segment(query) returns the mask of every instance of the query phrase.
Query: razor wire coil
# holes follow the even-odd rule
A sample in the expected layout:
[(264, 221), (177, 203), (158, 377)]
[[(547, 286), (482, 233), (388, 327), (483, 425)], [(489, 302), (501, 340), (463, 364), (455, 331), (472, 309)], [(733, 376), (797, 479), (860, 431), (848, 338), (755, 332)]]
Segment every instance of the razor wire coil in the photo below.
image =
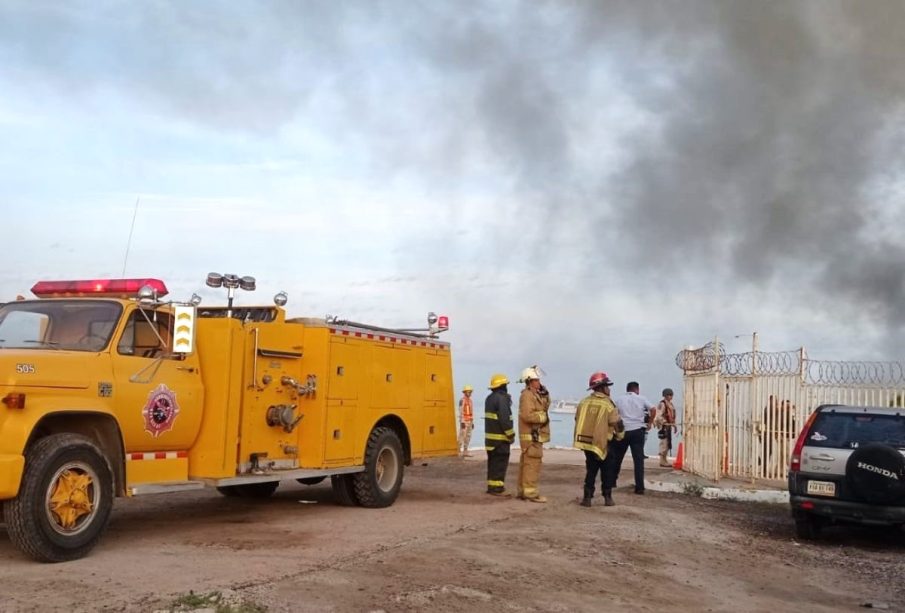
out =
[(801, 376), (803, 382), (812, 385), (857, 385), (882, 386), (905, 385), (905, 367), (901, 362), (887, 361), (838, 361), (814, 360), (804, 357), (804, 352), (799, 350), (776, 352), (752, 352), (725, 354), (723, 344), (711, 342), (699, 348), (682, 350), (676, 355), (675, 364), (686, 373), (718, 372), (724, 376), (787, 375)]

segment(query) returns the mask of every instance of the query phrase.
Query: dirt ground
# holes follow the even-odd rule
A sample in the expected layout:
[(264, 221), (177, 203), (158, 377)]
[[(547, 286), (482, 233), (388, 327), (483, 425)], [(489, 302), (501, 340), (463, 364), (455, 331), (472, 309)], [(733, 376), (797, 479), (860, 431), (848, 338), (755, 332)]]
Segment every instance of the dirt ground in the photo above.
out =
[(576, 505), (584, 470), (581, 465), (545, 465), (540, 489), (552, 500), (546, 506), (483, 494), (484, 462), (475, 459), (443, 459), (407, 468), (401, 499), (389, 509), (342, 508), (334, 503), (328, 482), (312, 487), (284, 483), (271, 500), (228, 499), (207, 491), (117, 501), (111, 526), (96, 550), (86, 559), (57, 565), (38, 564), (22, 557), (0, 531), (0, 611), (92, 610), (117, 611), (171, 610), (176, 602), (199, 604), (189, 596), (214, 594), (236, 611), (605, 611), (629, 606), (632, 610), (783, 611), (850, 611), (866, 604), (897, 610), (905, 609), (905, 535), (884, 529), (833, 528), (819, 544), (797, 542), (786, 506), (704, 500), (690, 495), (655, 493), (637, 497), (623, 483), (616, 493), (617, 507), (604, 508), (599, 498), (590, 510)]

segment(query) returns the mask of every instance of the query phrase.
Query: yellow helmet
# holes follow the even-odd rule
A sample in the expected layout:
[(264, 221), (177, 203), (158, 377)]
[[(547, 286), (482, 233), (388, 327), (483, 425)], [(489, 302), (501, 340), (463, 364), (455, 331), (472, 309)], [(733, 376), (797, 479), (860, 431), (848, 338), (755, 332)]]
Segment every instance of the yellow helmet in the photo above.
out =
[(501, 386), (509, 383), (508, 378), (503, 374), (498, 373), (491, 376), (490, 380), (489, 389), (494, 389)]
[(465, 385), (462, 389), (463, 392), (468, 392), (473, 391), (473, 387), (470, 385)]

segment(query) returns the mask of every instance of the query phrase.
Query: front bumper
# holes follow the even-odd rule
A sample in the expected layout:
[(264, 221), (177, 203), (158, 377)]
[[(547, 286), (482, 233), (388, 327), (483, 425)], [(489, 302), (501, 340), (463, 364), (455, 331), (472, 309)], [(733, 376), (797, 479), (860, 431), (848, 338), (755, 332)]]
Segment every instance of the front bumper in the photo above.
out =
[(871, 525), (905, 524), (905, 506), (894, 506), (874, 505), (861, 502), (853, 502), (821, 497), (790, 495), (790, 503), (793, 516), (814, 515), (842, 522), (850, 522)]
[(0, 454), (0, 500), (14, 498), (18, 493), (24, 469), (25, 458), (21, 455), (5, 454)]

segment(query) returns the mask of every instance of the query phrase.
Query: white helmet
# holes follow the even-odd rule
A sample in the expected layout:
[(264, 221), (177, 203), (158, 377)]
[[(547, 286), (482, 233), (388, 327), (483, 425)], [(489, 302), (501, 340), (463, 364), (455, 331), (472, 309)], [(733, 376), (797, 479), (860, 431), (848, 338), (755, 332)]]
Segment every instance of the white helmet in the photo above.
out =
[(532, 379), (540, 379), (543, 371), (535, 365), (535, 366), (528, 367), (523, 370), (520, 377), (519, 382), (527, 382)]

